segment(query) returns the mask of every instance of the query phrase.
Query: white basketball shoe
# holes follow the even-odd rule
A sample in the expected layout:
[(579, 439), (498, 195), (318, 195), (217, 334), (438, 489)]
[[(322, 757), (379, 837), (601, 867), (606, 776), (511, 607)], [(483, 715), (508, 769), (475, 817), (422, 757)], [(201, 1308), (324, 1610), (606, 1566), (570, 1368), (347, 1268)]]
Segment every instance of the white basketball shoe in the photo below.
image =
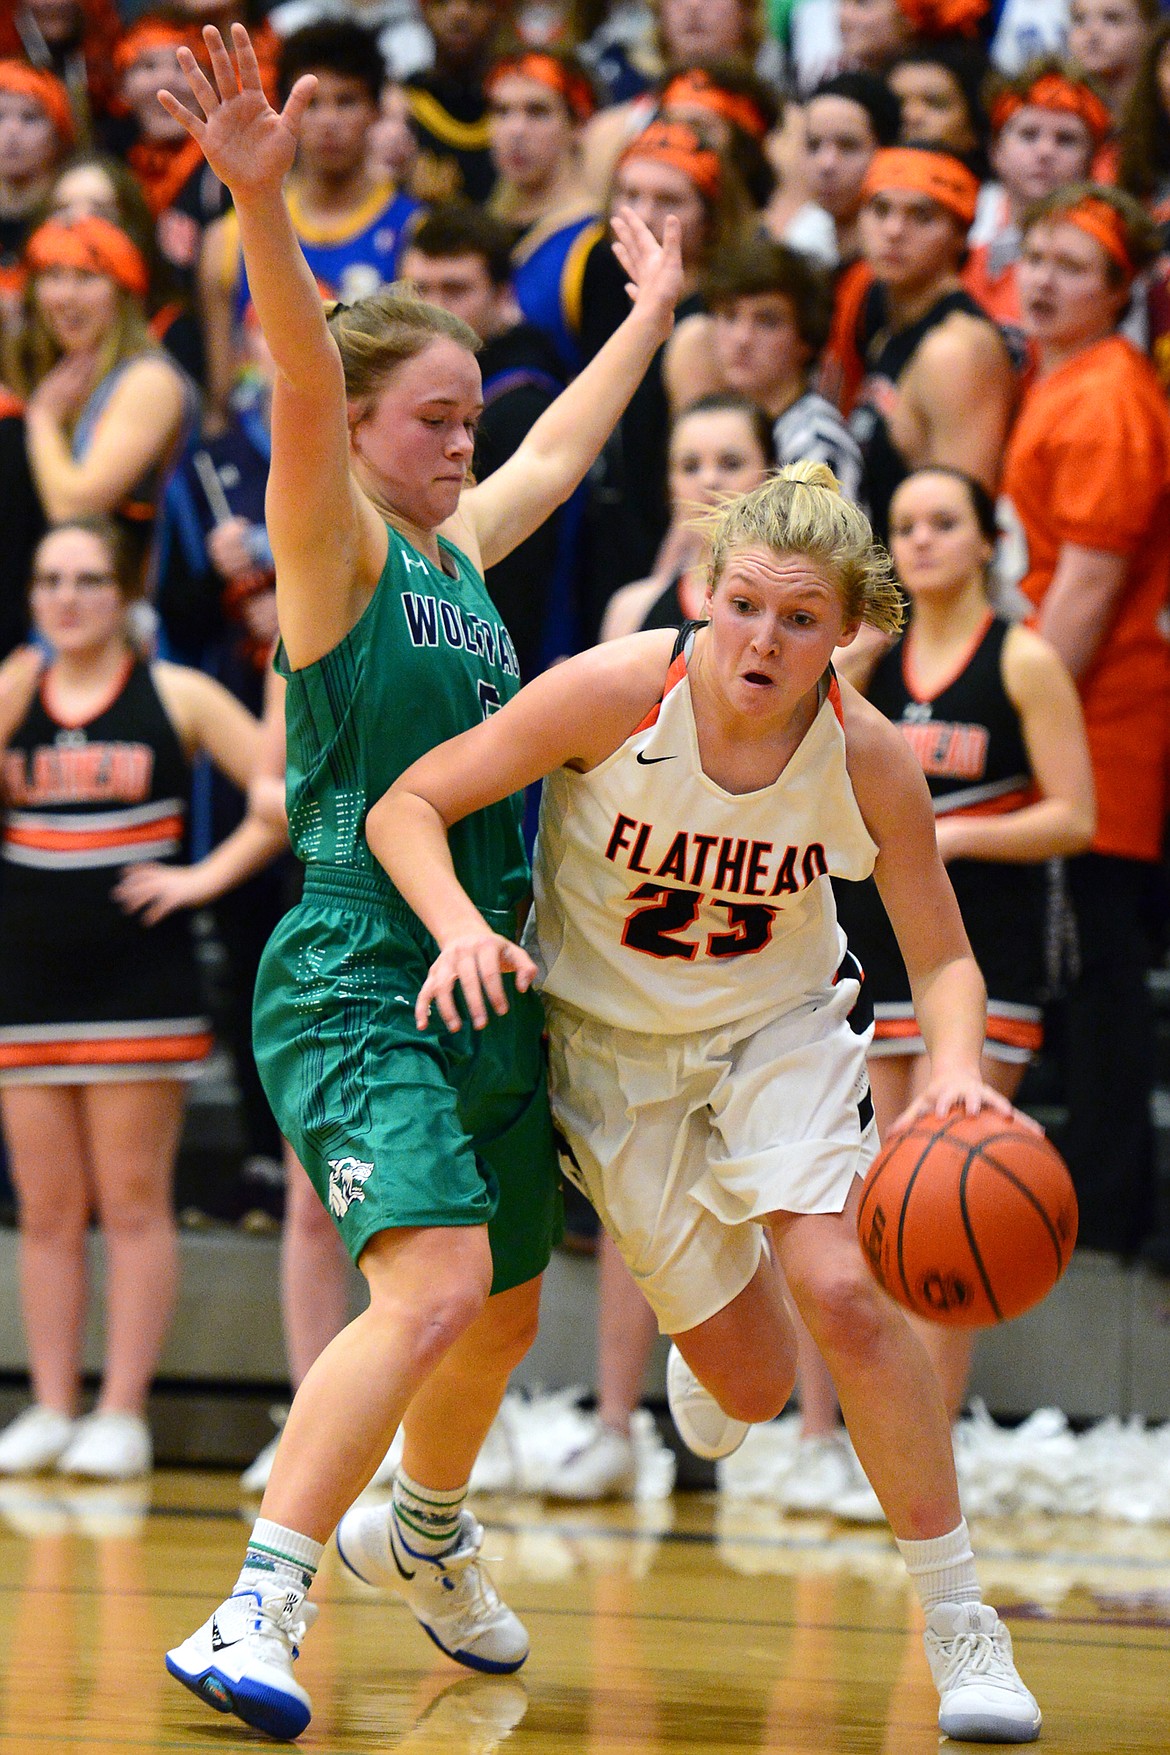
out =
[(431, 1640), (450, 1657), (473, 1670), (506, 1675), (519, 1669), (530, 1652), (528, 1634), (519, 1619), (501, 1600), (479, 1556), (484, 1533), (481, 1525), (466, 1507), (460, 1512), (459, 1534), (455, 1546), (437, 1559), (418, 1554), (406, 1544), (392, 1507), (358, 1505), (344, 1515), (335, 1534), (340, 1559), (353, 1574), (367, 1584), (392, 1589), (403, 1598)]
[(234, 1593), (195, 1634), (166, 1654), (166, 1669), (215, 1711), (232, 1714), (277, 1740), (294, 1739), (309, 1725), (311, 1714), (311, 1699), (291, 1673), (302, 1639), (318, 1613), (298, 1589), (273, 1585), (262, 1592), (254, 1589)]
[(967, 1742), (1022, 1743), (1038, 1738), (1042, 1718), (1038, 1704), (1015, 1670), (1010, 1633), (993, 1607), (975, 1603), (944, 1603), (929, 1611), (926, 1618), (925, 1647), (932, 1674), (940, 1695), (939, 1727), (950, 1738)]
[(736, 1420), (725, 1414), (713, 1396), (702, 1385), (673, 1343), (669, 1353), (666, 1376), (668, 1405), (675, 1425), (686, 1447), (701, 1458), (716, 1460), (730, 1455), (742, 1446), (750, 1424)]

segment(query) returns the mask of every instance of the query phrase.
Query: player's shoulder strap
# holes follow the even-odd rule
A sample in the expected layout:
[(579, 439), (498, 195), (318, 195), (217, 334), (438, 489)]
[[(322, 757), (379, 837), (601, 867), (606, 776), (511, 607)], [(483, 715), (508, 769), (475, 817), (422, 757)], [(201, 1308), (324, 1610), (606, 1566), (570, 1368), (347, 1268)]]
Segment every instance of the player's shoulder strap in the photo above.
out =
[(668, 675), (680, 658), (689, 663), (696, 633), (710, 624), (704, 619), (685, 620), (680, 629), (672, 650)]

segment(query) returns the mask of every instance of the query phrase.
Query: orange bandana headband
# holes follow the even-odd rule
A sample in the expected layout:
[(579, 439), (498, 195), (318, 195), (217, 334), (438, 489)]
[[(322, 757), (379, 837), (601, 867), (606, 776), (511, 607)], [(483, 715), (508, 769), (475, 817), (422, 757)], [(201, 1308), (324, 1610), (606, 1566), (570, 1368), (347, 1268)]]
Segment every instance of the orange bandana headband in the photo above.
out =
[(1022, 94), (1016, 91), (1005, 92), (993, 104), (990, 114), (993, 131), (997, 135), (1012, 117), (1026, 106), (1075, 115), (1086, 125), (1095, 146), (1100, 146), (1112, 130), (1112, 119), (1106, 106), (1087, 85), (1069, 79), (1058, 73), (1050, 72), (1041, 76)]
[(106, 277), (128, 292), (140, 298), (145, 297), (148, 287), (148, 272), (145, 258), (128, 236), (112, 223), (98, 216), (88, 216), (72, 221), (50, 219), (33, 232), (26, 245), (25, 258), (33, 274), (51, 267), (67, 267)]
[(919, 36), (932, 37), (959, 34), (970, 37), (976, 34), (981, 21), (990, 9), (990, 0), (898, 0), (898, 6)]
[(623, 152), (618, 162), (619, 167), (633, 160), (641, 159), (668, 165), (682, 172), (708, 201), (718, 202), (722, 181), (722, 169), (718, 152), (702, 144), (700, 137), (687, 123), (660, 120), (651, 123)]
[(751, 98), (743, 94), (735, 94), (721, 87), (704, 71), (698, 68), (689, 70), (671, 79), (661, 94), (660, 104), (663, 109), (681, 105), (689, 105), (705, 110), (726, 120), (752, 138), (762, 142), (768, 131), (767, 118)]
[(6, 91), (31, 99), (40, 105), (52, 123), (63, 146), (71, 146), (75, 139), (75, 124), (66, 87), (57, 77), (14, 59), (0, 60), (0, 91)]
[(511, 75), (526, 78), (549, 88), (562, 98), (576, 122), (583, 123), (593, 115), (596, 105), (593, 91), (587, 79), (553, 56), (530, 50), (517, 56), (506, 57), (496, 62), (488, 75), (484, 88), (489, 96), (500, 80)]
[(1049, 216), (1051, 222), (1071, 224), (1081, 230), (1096, 241), (1122, 270), (1127, 280), (1132, 280), (1136, 271), (1130, 254), (1125, 224), (1121, 217), (1109, 203), (1097, 197), (1088, 197), (1062, 213), (1055, 213)]
[(146, 17), (129, 29), (119, 42), (114, 53), (114, 64), (119, 73), (123, 74), (131, 68), (140, 55), (163, 49), (192, 46), (192, 33), (161, 19)]
[(978, 179), (962, 162), (950, 154), (914, 148), (886, 148), (878, 151), (871, 161), (862, 186), (863, 201), (875, 194), (893, 189), (908, 190), (924, 195), (953, 214), (968, 228), (974, 220), (979, 190)]

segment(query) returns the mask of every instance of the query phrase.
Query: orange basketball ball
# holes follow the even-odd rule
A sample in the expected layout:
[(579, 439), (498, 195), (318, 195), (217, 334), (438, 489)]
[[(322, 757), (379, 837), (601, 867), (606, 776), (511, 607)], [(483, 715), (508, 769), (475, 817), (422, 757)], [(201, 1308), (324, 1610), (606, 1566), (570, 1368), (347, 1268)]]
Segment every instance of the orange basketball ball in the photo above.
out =
[(1041, 1300), (1064, 1272), (1076, 1240), (1078, 1212), (1073, 1183), (1063, 1160), (1045, 1136), (1028, 1131), (1019, 1120), (986, 1109), (973, 1117), (956, 1108), (943, 1117), (928, 1115), (893, 1137), (872, 1165), (865, 1182), (857, 1221), (862, 1249), (877, 1280), (898, 1302), (920, 1315), (956, 1327), (984, 1327), (1017, 1316)]

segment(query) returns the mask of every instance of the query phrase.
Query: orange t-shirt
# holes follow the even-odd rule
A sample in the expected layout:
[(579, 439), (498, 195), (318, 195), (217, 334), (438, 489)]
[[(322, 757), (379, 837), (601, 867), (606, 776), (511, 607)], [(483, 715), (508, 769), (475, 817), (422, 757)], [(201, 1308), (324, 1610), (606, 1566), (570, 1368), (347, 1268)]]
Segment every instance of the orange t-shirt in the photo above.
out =
[(1080, 685), (1098, 797), (1097, 853), (1154, 861), (1160, 856), (1167, 797), (1167, 758), (1170, 747), (1170, 650), (1162, 624), (1170, 594), (1170, 412), (1152, 364), (1129, 342), (1116, 334), (1094, 344), (1030, 386), (1008, 444), (1002, 487), (1006, 532), (1002, 552), (1024, 595), (1039, 608), (1051, 584), (1063, 544), (1070, 543), (1127, 558), (1125, 583), (1109, 629)]

